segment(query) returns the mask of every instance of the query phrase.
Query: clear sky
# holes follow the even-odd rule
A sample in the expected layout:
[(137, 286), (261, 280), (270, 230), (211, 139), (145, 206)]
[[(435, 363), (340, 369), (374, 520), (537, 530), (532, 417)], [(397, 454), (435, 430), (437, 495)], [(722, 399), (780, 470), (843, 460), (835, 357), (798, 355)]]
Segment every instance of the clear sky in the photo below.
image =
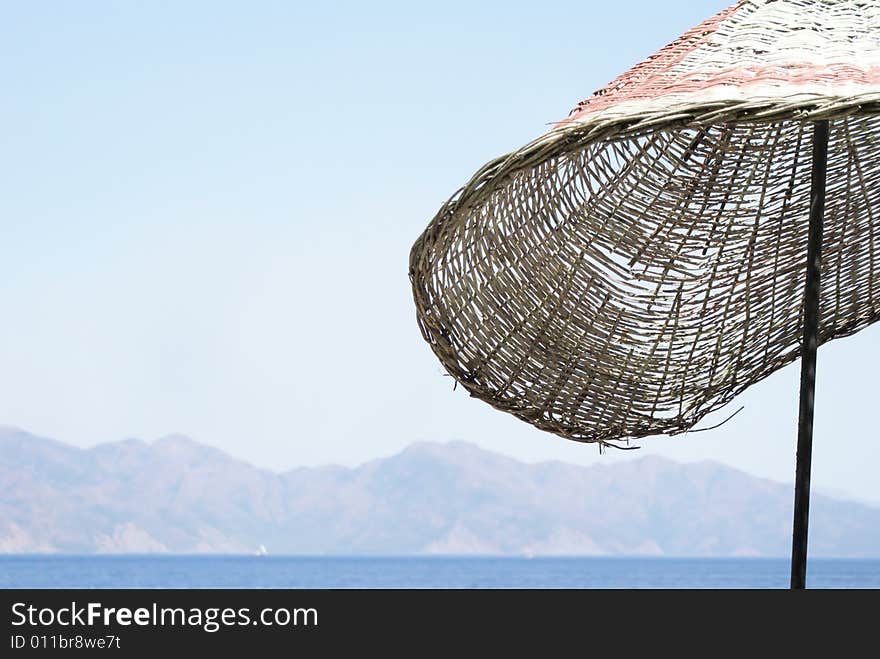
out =
[[(259, 465), (276, 469), (329, 462), (352, 464), (394, 453), (413, 441), (463, 439), (522, 459), (609, 463), (651, 453), (686, 461), (710, 458), (779, 480), (793, 481), (798, 371), (795, 364), (754, 387), (714, 420), (745, 404), (745, 411), (717, 431), (641, 441), (642, 451), (606, 453), (540, 432), (453, 389), (417, 329), (407, 275), (408, 248), (443, 202), (483, 163), (536, 137), (586, 95), (728, 3), (672, 0), (659, 2), (333, 3), (259, 2), (6, 2), (0, 13), (0, 174), (3, 184), (0, 200), (0, 422), (82, 446), (134, 436), (150, 439), (177, 431)], [(822, 348), (819, 354), (813, 484), (880, 502), (880, 445), (875, 421), (880, 325)]]

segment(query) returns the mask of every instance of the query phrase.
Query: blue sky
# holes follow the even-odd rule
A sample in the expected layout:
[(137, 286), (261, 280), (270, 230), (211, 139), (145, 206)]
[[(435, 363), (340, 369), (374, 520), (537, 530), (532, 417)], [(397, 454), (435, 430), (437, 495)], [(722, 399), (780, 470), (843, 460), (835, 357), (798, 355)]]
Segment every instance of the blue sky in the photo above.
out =
[[(715, 459), (778, 480), (793, 480), (798, 366), (789, 367), (753, 388), (729, 409), (746, 409), (718, 431), (673, 438), (648, 438), (639, 452), (608, 453), (546, 435), (453, 389), (417, 330), (407, 276), (408, 249), (442, 202), (484, 162), (537, 136), (586, 95), (727, 3), (660, 2), (392, 3), (180, 2), (7, 3), (0, 15), (0, 80), (3, 84), (0, 217), (3, 276), (0, 280), (0, 422), (83, 446), (133, 436), (149, 439), (178, 431), (260, 465), (277, 469), (328, 462), (352, 464), (394, 452), (414, 441), (462, 439), (527, 460), (616, 461), (653, 453), (681, 460)], [(880, 501), (880, 446), (872, 419), (880, 328), (824, 346), (819, 355), (813, 484)]]

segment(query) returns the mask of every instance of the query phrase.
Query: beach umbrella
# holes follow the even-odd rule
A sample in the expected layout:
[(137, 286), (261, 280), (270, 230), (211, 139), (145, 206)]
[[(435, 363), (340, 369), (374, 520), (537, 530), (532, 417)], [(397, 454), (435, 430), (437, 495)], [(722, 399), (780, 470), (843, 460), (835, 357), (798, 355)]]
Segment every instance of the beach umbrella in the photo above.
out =
[(584, 100), (544, 136), (483, 166), (439, 211), (411, 249), (409, 273), (421, 332), (448, 373), (474, 396), (537, 427), (574, 441), (627, 448), (631, 439), (686, 431), (751, 385), (800, 357), (801, 364), (791, 585), (798, 589), (805, 585), (816, 346), (858, 331), (880, 318), (880, 0), (743, 0), (716, 14)]

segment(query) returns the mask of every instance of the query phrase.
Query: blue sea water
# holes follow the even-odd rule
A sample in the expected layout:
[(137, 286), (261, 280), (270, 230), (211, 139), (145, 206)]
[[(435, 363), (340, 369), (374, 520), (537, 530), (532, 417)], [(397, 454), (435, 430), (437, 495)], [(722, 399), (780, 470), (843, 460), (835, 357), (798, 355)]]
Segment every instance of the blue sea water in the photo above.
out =
[[(407, 588), (788, 588), (789, 564), (787, 559), (733, 558), (606, 558), (388, 557), (217, 556), (88, 556), (24, 555), (0, 557), (0, 588)], [(851, 560), (815, 558), (808, 563), (808, 588), (880, 588), (880, 559)]]

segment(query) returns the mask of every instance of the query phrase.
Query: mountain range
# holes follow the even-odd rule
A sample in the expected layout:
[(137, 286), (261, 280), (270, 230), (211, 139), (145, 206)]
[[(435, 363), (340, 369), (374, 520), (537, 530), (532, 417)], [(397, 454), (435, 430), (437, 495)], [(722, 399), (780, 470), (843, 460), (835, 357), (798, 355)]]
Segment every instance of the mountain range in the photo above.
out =
[[(400, 453), (353, 468), (334, 466), (295, 469), (280, 473), (260, 469), (180, 435), (149, 442), (131, 439), (81, 449), (12, 428), (0, 428), (0, 553), (60, 552), (65, 553), (252, 553), (262, 545), (272, 554), (330, 554), (643, 555), (718, 556), (729, 555), (786, 556), (791, 548), (792, 486), (758, 478), (716, 462), (683, 464), (652, 456), (626, 462), (586, 467), (557, 462), (526, 464), (463, 442), (413, 444)], [(811, 502), (810, 551), (813, 556), (880, 557), (880, 508), (815, 494)]]

